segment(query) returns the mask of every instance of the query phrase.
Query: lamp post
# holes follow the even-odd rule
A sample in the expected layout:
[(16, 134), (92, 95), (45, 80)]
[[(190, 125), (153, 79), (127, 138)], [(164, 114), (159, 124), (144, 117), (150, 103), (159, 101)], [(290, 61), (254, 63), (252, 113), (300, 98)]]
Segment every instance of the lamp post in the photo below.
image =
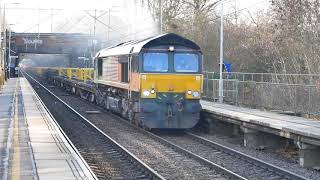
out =
[[(6, 31), (7, 27), (6, 29), (6, 5), (17, 5), (22, 3), (14, 2), (8, 3), (4, 3), (0, 2), (0, 14), (2, 10), (1, 5), (3, 5), (2, 22), (2, 24), (0, 23), (1, 26), (0, 31), (2, 35), (1, 42), (1, 70), (2, 68), (1, 74), (0, 85), (3, 85), (6, 78), (5, 69), (5, 65), (6, 63), (7, 62), (7, 65), (10, 65), (7, 60), (6, 62), (6, 50), (7, 50), (6, 43), (7, 36)], [(10, 40), (9, 41), (9, 61), (10, 64)], [(9, 36), (11, 36), (11, 29), (10, 32)]]
[[(1, 39), (1, 49), (0, 51), (1, 55), (0, 53), (1, 67), (1, 71), (0, 86), (4, 85), (5, 77), (5, 66), (4, 62), (5, 63), (4, 59), (5, 59), (3, 55), (3, 49), (4, 33), (5, 35), (4, 28), (4, 24), (5, 14), (4, 16), (5, 11), (3, 11), (3, 15), (1, 11), (2, 10), (1, 6), (1, 2), (0, 4), (0, 13), (2, 14), (3, 18), (3, 20), (1, 21), (3, 21), (2, 25), (0, 29)], [(1, 26), (1, 22), (0, 24)]]
[(4, 27), (6, 26), (5, 19), (5, 14), (6, 8), (5, 10), (5, 5), (18, 5), (22, 3), (17, 2), (13, 2), (11, 3), (6, 3), (2, 4), (4, 5), (4, 16), (3, 20), (4, 22), (3, 27), (6, 33), (5, 34), (5, 59), (7, 56), (6, 54), (7, 50), (6, 52), (7, 48), (6, 50), (7, 42), (7, 28), (9, 32), (8, 52), (8, 58), (7, 63), (8, 73), (7, 78), (10, 78), (11, 70), (11, 66), (10, 68), (11, 64), (11, 33), (12, 31), (10, 27), (11, 26), (15, 24), (8, 24), (9, 28)]
[(219, 103), (223, 103), (223, 79), (222, 75), (224, 74), (222, 74), (223, 68), (223, 30), (224, 26), (223, 21), (224, 21), (223, 8), (223, 0), (221, 2), (221, 19), (220, 36), (220, 69), (219, 86)]
[(9, 50), (8, 48), (9, 53), (8, 51), (9, 54), (8, 55), (9, 60), (8, 63), (8, 78), (12, 77), (11, 76), (11, 62), (12, 64), (11, 59), (11, 35), (12, 31), (10, 27), (11, 26), (15, 24), (8, 24), (9, 26), (9, 41), (8, 46)]

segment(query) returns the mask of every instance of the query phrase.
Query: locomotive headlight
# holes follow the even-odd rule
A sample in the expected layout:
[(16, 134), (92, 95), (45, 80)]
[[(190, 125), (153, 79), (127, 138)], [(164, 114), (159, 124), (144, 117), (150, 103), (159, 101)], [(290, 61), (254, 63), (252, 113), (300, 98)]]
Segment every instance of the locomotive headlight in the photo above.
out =
[(153, 88), (151, 91), (151, 94), (154, 94), (155, 92), (155, 90)]
[(143, 90), (143, 95), (147, 97), (148, 96), (150, 95), (150, 91), (146, 90), (144, 92)]
[(200, 92), (194, 91), (192, 95), (194, 96), (192, 97), (198, 98), (200, 94), (198, 93)]
[(169, 46), (169, 51), (172, 51), (170, 52), (174, 51), (174, 46)]
[(187, 92), (188, 95), (191, 95), (192, 93), (191, 89), (190, 91), (189, 89)]

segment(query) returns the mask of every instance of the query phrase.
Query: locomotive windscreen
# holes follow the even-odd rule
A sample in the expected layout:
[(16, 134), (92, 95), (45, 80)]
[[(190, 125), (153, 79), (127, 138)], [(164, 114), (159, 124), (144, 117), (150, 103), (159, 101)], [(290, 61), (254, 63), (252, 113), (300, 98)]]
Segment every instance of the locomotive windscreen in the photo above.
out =
[(175, 53), (174, 56), (174, 68), (175, 72), (198, 72), (199, 70), (199, 58), (198, 54), (190, 53)]
[(149, 72), (167, 72), (169, 68), (168, 65), (168, 54), (166, 53), (144, 53), (144, 60), (143, 67), (144, 71)]

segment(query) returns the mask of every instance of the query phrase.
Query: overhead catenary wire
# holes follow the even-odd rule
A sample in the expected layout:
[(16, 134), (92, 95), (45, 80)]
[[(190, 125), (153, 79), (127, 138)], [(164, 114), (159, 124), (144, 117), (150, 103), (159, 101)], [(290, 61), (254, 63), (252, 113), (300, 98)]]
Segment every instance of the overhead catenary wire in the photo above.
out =
[[(43, 11), (51, 11), (49, 12), (55, 11), (59, 11), (53, 14), (52, 13), (47, 17), (39, 20), (39, 22), (35, 23), (28, 27), (23, 31), (22, 32), (24, 33), (29, 31), (46, 22), (47, 22), (47, 20), (51, 19), (53, 15), (56, 15), (63, 11), (67, 9), (58, 9), (52, 8), (48, 9), (44, 8), (11, 8), (8, 10), (24, 10)], [(130, 24), (123, 26), (114, 28), (108, 25), (102, 21), (98, 19), (100, 17), (106, 14), (109, 11), (103, 10), (96, 10), (104, 13), (98, 17), (96, 17), (97, 21), (98, 22), (103, 25), (107, 27), (111, 30), (117, 32), (122, 36), (126, 36), (125, 37), (132, 35), (130, 34), (119, 33), (119, 31), (124, 31), (125, 28), (130, 26)], [(74, 18), (69, 18), (69, 20), (63, 24), (58, 26), (57, 29), (60, 29), (65, 27), (65, 25), (70, 24), (73, 19)], [(93, 10), (79, 10), (85, 12), (88, 16), (95, 18), (89, 12), (95, 11)], [(153, 17), (148, 17), (143, 20), (144, 21), (151, 18)], [(79, 24), (78, 22), (77, 24)], [(134, 32), (133, 34), (135, 34)]]
[[(114, 31), (117, 31), (115, 29), (105, 23), (98, 19), (96, 19), (98, 18), (92, 15), (86, 11), (84, 11), (86, 14), (93, 18), (98, 22), (103, 25), (109, 28)], [(118, 34), (122, 35), (124, 34), (120, 33)]]
[(58, 26), (55, 31), (58, 32), (60, 32), (64, 30), (62, 29), (66, 27), (66, 25), (70, 24), (73, 20), (74, 16), (73, 16), (69, 18), (68, 17), (67, 21), (62, 24), (58, 25)]
[(68, 29), (62, 32), (67, 33), (75, 27), (75, 25), (78, 25), (86, 16), (87, 15), (82, 15), (84, 16), (80, 17), (76, 23), (72, 24), (72, 26)]
[[(261, 0), (263, 1), (258, 1), (260, 2), (256, 3), (253, 5), (243, 8), (239, 10), (237, 10), (237, 13), (239, 13), (249, 9), (265, 2), (264, 0)], [(152, 27), (145, 29), (144, 27), (144, 30), (133, 33), (128, 34), (125, 36), (123, 36), (123, 38), (128, 37), (133, 35), (143, 33), (141, 32), (149, 31), (147, 30), (158, 28), (156, 27)], [(232, 12), (230, 13), (224, 14), (224, 17), (226, 17), (234, 14), (236, 12)], [(212, 21), (220, 20), (220, 17), (216, 17), (218, 18), (214, 18), (213, 20), (210, 21)], [(226, 2), (232, 2), (230, 0)], [(147, 18), (151, 18), (153, 17), (149, 17)], [(225, 2), (227, 1), (223, 1)], [(126, 27), (125, 25), (124, 27)]]
[[(31, 30), (40, 24), (46, 23), (49, 18), (52, 19), (52, 11), (62, 11), (67, 10), (69, 9), (59, 8), (9, 8), (9, 10), (22, 10), (41, 11), (47, 11), (51, 12), (49, 16), (45, 18), (40, 20), (39, 22), (32, 25), (26, 28), (27, 29), (22, 32), (27, 32)], [(95, 11), (101, 12), (105, 13), (96, 18), (99, 23), (107, 27), (111, 30), (119, 33), (119, 31), (125, 31), (125, 28), (130, 26), (130, 24), (123, 26), (114, 28), (114, 26), (108, 26), (107, 24), (100, 20), (98, 18), (102, 16), (108, 12), (105, 10), (80, 10), (85, 12), (91, 17), (93, 16), (89, 13)], [(126, 37), (131, 35), (131, 34), (121, 33), (120, 34), (121, 36), (125, 36)], [(70, 18), (65, 24), (65, 25), (70, 23), (73, 19), (74, 18)], [(61, 25), (56, 29), (59, 29), (64, 27), (66, 26)], [(150, 19), (153, 17), (148, 17), (143, 20), (144, 21), (148, 19)], [(55, 15), (59, 14), (57, 13), (53, 14)], [(137, 33), (132, 33), (132, 34), (136, 34)], [(78, 24), (80, 23), (75, 23)], [(68, 29), (67, 31), (69, 31)]]
[[(128, 34), (124, 32), (130, 25), (130, 24), (118, 27), (114, 25), (110, 26), (108, 24), (97, 18), (97, 22), (98, 22), (113, 31), (120, 35), (123, 38), (129, 37), (138, 34), (148, 31), (157, 29), (151, 25), (151, 27), (144, 28), (136, 31), (137, 32), (132, 33), (128, 33)], [(51, 8), (45, 9), (47, 8), (9, 8), (9, 10), (17, 10), (21, 9), (30, 10), (38, 10), (45, 11), (60, 10), (57, 12), (61, 12), (61, 10), (68, 10), (66, 9), (56, 8), (58, 9)], [(255, 4), (248, 7), (237, 10), (236, 11), (238, 13), (242, 13), (252, 7), (256, 6), (261, 3), (266, 2), (264, 1), (260, 1), (260, 2)], [(92, 17), (91, 13), (89, 12), (94, 12), (94, 10), (80, 10), (87, 13), (85, 14), (90, 14), (89, 16)], [(38, 25), (38, 23), (33, 25), (23, 32), (26, 32)], [(76, 27), (70, 27), (63, 30), (63, 32), (67, 32)], [(77, 23), (74, 24), (74, 26), (78, 25), (85, 18), (81, 18), (81, 20), (77, 20)], [(40, 23), (44, 23), (49, 18), (51, 18), (51, 14), (48, 18), (43, 19)], [(224, 15), (226, 17), (231, 15), (232, 16), (235, 12), (235, 11)], [(148, 19), (152, 19), (154, 17), (150, 16), (147, 16), (149, 17), (144, 18), (143, 22), (144, 21)], [(107, 13), (107, 11), (105, 10), (96, 10), (103, 13)], [(214, 21), (220, 19), (220, 17), (218, 17), (213, 19), (210, 21)], [(70, 19), (70, 20), (65, 23), (68, 24), (75, 19)], [(60, 25), (57, 29), (61, 28), (60, 26), (62, 26), (62, 28), (66, 27), (64, 26)], [(228, 2), (231, 0), (227, 0), (223, 2)], [(60, 13), (54, 13), (56, 14), (54, 15), (58, 14)]]
[[(40, 21), (26, 28), (27, 29), (23, 31), (23, 33), (27, 32), (32, 29), (39, 25), (40, 24), (41, 24), (49, 19), (51, 19), (51, 15), (47, 16), (46, 18), (39, 20)], [(57, 12), (53, 15), (56, 15), (60, 13), (61, 12)]]
[[(65, 11), (70, 9), (64, 8), (66, 9), (60, 8), (6, 8), (6, 10), (11, 11), (16, 11), (14, 10), (22, 11), (20, 10), (37, 11), (49, 11), (50, 13), (50, 17), (46, 17), (46, 18), (40, 20), (36, 23), (26, 28), (26, 30), (21, 31), (24, 32), (22, 33), (27, 32), (32, 29), (39, 25), (40, 24), (44, 23), (49, 18), (50, 18), (51, 20), (52, 16), (59, 14), (57, 13), (53, 14), (52, 11)], [(84, 10), (79, 10), (82, 11), (90, 12), (93, 11), (101, 12), (105, 13), (103, 15), (107, 13), (108, 11), (100, 9), (93, 10), (89, 9), (82, 9)]]

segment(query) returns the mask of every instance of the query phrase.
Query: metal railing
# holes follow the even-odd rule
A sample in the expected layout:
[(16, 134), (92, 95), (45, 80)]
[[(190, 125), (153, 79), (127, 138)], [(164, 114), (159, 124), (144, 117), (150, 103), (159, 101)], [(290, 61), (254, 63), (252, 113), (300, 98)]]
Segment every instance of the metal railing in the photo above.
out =
[[(235, 73), (223, 73), (224, 85), (224, 101), (229, 104), (237, 105), (270, 110), (288, 111), (293, 113), (302, 114), (313, 114), (320, 115), (320, 75), (314, 74), (289, 74), (255, 73), (241, 73), (237, 72)], [(216, 101), (218, 97), (218, 80), (219, 76), (218, 73), (208, 72), (204, 72), (204, 93), (203, 98), (209, 100)]]
[[(223, 94), (224, 98), (224, 102), (226, 102), (230, 104), (233, 104), (238, 105), (238, 87), (239, 81), (235, 80), (224, 80), (224, 89)], [(205, 99), (213, 101), (217, 101), (219, 97), (219, 79), (209, 79), (204, 78), (203, 91), (203, 99)]]
[[(223, 74), (223, 79), (236, 79), (240, 81), (245, 81), (266, 82), (275, 83), (296, 84), (306, 84), (310, 85), (319, 84), (320, 82), (320, 74), (287, 74), (267, 73), (253, 73), (233, 72), (229, 73), (225, 72)], [(205, 75), (210, 79), (218, 79), (219, 77), (219, 73), (213, 72), (204, 72)]]

